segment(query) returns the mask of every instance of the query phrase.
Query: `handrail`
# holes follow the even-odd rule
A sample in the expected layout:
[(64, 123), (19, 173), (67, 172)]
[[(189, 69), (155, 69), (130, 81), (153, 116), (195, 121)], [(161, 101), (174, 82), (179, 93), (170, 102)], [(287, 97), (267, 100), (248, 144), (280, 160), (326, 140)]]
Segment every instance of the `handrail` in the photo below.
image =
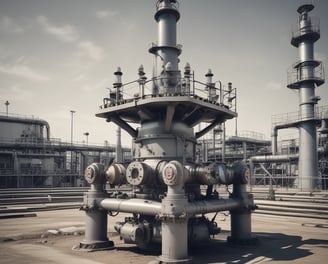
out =
[(302, 117), (300, 111), (291, 112), (278, 114), (274, 115), (271, 117), (273, 126), (280, 125), (282, 125), (290, 123), (295, 123), (297, 122), (306, 120), (310, 118), (320, 120), (327, 118), (328, 118), (328, 105), (324, 105), (326, 106), (316, 106), (314, 111), (314, 115), (310, 117)]
[[(134, 93), (129, 95), (126, 89), (120, 91), (129, 97), (122, 98), (123, 96), (117, 101), (113, 99), (108, 98), (104, 98), (103, 104), (100, 108), (113, 106), (126, 103), (132, 102), (137, 99), (155, 97), (164, 95), (167, 96), (185, 96), (194, 97), (206, 100), (208, 100), (213, 103), (219, 103), (227, 107), (233, 111), (236, 109), (232, 109), (232, 102), (236, 97), (236, 88), (229, 90), (223, 89), (222, 86), (218, 87), (215, 86), (215, 83), (211, 84), (205, 83), (194, 79), (192, 73), (190, 78), (180, 77), (168, 77), (156, 76), (146, 81), (140, 83), (140, 79), (132, 81), (125, 83), (119, 87), (124, 88), (129, 85), (130, 87), (128, 89), (134, 90)], [(175, 79), (177, 84), (173, 89), (177, 92), (169, 93), (145, 93), (141, 96), (139, 93), (135, 93), (136, 88), (140, 90), (141, 86), (149, 83), (154, 82), (161, 80), (168, 80), (173, 79), (171, 78)], [(210, 93), (209, 89), (214, 90), (214, 96)], [(131, 84), (138, 84), (138, 86), (131, 86)], [(200, 85), (199, 87), (194, 85), (196, 84)], [(222, 98), (218, 98), (221, 94)]]

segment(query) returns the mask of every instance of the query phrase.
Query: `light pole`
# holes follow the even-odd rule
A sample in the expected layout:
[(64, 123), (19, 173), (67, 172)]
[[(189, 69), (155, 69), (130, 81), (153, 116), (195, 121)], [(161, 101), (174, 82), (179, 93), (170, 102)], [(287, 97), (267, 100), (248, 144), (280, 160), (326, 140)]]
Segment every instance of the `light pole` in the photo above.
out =
[[(238, 134), (238, 116), (236, 116), (235, 119), (235, 135), (237, 138)], [(235, 99), (235, 110), (237, 113), (237, 94), (236, 92)]]
[(86, 136), (86, 144), (88, 147), (88, 140), (89, 132), (86, 132), (82, 134)]
[[(71, 114), (71, 158), (70, 162), (71, 167), (70, 170), (71, 168), (71, 172), (72, 174), (74, 170), (73, 169), (73, 116), (75, 112), (76, 114), (76, 111), (72, 110), (70, 110)], [(70, 185), (71, 183), (71, 178), (70, 180)]]
[(70, 110), (71, 114), (71, 145), (73, 145), (73, 116), (75, 112), (76, 114), (76, 111), (72, 110)]
[(10, 104), (8, 100), (5, 102), (6, 108), (6, 115), (8, 118), (8, 107)]

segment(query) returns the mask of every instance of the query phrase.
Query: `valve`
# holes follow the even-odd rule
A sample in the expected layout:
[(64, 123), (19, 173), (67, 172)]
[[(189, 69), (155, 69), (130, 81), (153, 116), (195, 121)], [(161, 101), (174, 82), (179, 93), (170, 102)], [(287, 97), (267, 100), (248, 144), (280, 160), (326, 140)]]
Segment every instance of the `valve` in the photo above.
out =
[(123, 164), (117, 163), (113, 163), (106, 171), (106, 177), (109, 184), (114, 185), (119, 185), (125, 183), (126, 183), (126, 170)]

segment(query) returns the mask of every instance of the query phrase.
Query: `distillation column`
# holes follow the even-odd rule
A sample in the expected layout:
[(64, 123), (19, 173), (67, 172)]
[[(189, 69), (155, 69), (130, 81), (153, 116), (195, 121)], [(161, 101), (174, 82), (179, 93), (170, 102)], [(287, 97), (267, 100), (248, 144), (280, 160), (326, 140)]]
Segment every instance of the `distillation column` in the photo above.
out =
[(300, 6), (297, 10), (299, 14), (299, 28), (292, 34), (291, 44), (299, 49), (299, 58), (301, 59), (292, 66), (288, 73), (288, 88), (299, 90), (299, 118), (298, 122), (300, 143), (299, 144), (299, 188), (304, 191), (311, 191), (320, 189), (318, 168), (317, 144), (315, 106), (320, 98), (315, 95), (315, 87), (324, 83), (322, 65), (320, 61), (314, 60), (313, 44), (320, 38), (319, 22), (314, 18), (309, 17), (308, 13), (315, 7), (311, 4), (305, 4)]
[(171, 93), (178, 92), (177, 85), (181, 77), (181, 75), (178, 66), (179, 61), (178, 57), (181, 53), (181, 45), (177, 45), (177, 33), (176, 24), (180, 17), (180, 14), (178, 8), (178, 1), (170, 0), (157, 1), (156, 10), (154, 17), (158, 25), (158, 42), (153, 44), (149, 51), (151, 53), (155, 55), (156, 61), (154, 77), (155, 81), (155, 89), (154, 93)]
[[(208, 74), (207, 82), (203, 88), (209, 95), (205, 98), (190, 91), (191, 81), (191, 73), (190, 64), (186, 65), (183, 79), (179, 70), (179, 57), (182, 47), (176, 44), (176, 26), (180, 17), (178, 0), (157, 0), (155, 18), (158, 26), (158, 42), (150, 47), (149, 52), (155, 55), (156, 63), (152, 81), (153, 88), (151, 94), (145, 94), (144, 86), (146, 82), (145, 72), (142, 65), (138, 70), (139, 79), (134, 82), (139, 84), (141, 95), (130, 99), (125, 99), (122, 90), (124, 86), (121, 77), (123, 73), (119, 67), (115, 73), (116, 80), (109, 98), (104, 98), (103, 103), (96, 115), (114, 123), (131, 135), (133, 139), (132, 154), (132, 161), (128, 164), (115, 162), (106, 167), (101, 164), (93, 163), (86, 170), (85, 177), (92, 187), (84, 195), (83, 209), (86, 213), (86, 237), (76, 248), (80, 250), (97, 250), (113, 248), (113, 242), (107, 238), (107, 212), (119, 212), (132, 213), (132, 217), (126, 217), (124, 221), (115, 223), (114, 227), (125, 243), (137, 244), (139, 248), (148, 250), (161, 245), (161, 255), (152, 263), (191, 263), (192, 259), (188, 251), (189, 246), (193, 246), (210, 241), (212, 235), (220, 233), (215, 221), (207, 219), (204, 214), (230, 210), (232, 217), (230, 242), (240, 244), (250, 243), (254, 241), (251, 230), (251, 214), (255, 207), (252, 195), (246, 192), (246, 185), (250, 175), (246, 164), (235, 164), (231, 166), (216, 162), (210, 164), (200, 162), (197, 158), (197, 140), (216, 126), (238, 115), (229, 105), (223, 105), (224, 99), (219, 103), (216, 95), (213, 91), (212, 73)], [(220, 197), (214, 188), (216, 184), (233, 185), (233, 191), (230, 197), (226, 199)], [(115, 188), (127, 183), (132, 188), (128, 191), (108, 191), (105, 187), (106, 182)], [(194, 127), (201, 123), (207, 126), (195, 134)], [(206, 192), (202, 192), (201, 185), (207, 185)], [(230, 98), (231, 90), (226, 94)]]

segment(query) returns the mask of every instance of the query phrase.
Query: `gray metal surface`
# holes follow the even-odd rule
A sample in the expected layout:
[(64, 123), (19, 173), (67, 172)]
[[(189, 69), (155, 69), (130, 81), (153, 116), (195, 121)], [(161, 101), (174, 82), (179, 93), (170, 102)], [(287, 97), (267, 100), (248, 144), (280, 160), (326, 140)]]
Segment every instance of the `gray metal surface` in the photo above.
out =
[[(146, 79), (142, 64), (138, 70), (139, 79), (135, 82), (139, 85), (140, 93), (131, 98), (126, 99), (122, 92), (124, 85), (122, 79), (123, 72), (119, 66), (115, 74), (115, 81), (109, 97), (103, 100), (104, 104), (96, 115), (116, 124), (130, 134), (133, 138), (132, 161), (128, 164), (119, 164), (119, 158), (107, 168), (100, 164), (91, 164), (86, 170), (85, 178), (91, 185), (91, 189), (85, 194), (83, 208), (86, 212), (86, 236), (80, 248), (85, 244), (100, 249), (104, 246), (105, 236), (101, 235), (105, 228), (105, 211), (112, 215), (118, 212), (132, 213), (132, 216), (116, 224), (115, 228), (126, 243), (134, 243), (142, 249), (151, 249), (153, 244), (161, 242), (161, 254), (155, 263), (191, 263), (191, 258), (188, 251), (188, 244), (210, 241), (210, 235), (217, 234), (220, 230), (217, 226), (214, 218), (210, 221), (204, 214), (229, 210), (234, 217), (231, 227), (233, 235), (231, 242), (244, 244), (252, 240), (251, 231), (251, 214), (255, 207), (252, 196), (247, 193), (245, 187), (250, 176), (249, 170), (245, 164), (235, 164), (229, 167), (222, 163), (201, 163), (197, 158), (196, 151), (197, 139), (228, 119), (235, 118), (238, 114), (231, 109), (231, 97), (232, 89), (225, 91), (216, 88), (212, 72), (208, 70), (205, 83), (194, 80), (188, 63), (182, 78), (178, 65), (181, 46), (176, 44), (176, 24), (180, 17), (178, 0), (157, 0), (155, 18), (158, 25), (158, 42), (148, 50), (155, 55), (156, 63), (152, 83), (153, 88), (151, 94), (145, 94), (144, 86)], [(234, 184), (234, 190), (230, 198), (221, 199), (212, 185), (219, 184)], [(114, 187), (126, 183), (132, 186), (132, 192), (105, 192), (104, 187), (106, 180)], [(202, 85), (205, 96), (197, 95), (195, 87), (196, 83)], [(194, 127), (202, 122), (207, 125), (195, 134)], [(201, 185), (207, 186), (206, 194), (201, 192)]]
[(299, 19), (299, 29), (293, 34), (291, 42), (292, 45), (298, 48), (299, 52), (299, 61), (293, 66), (297, 74), (295, 81), (287, 85), (290, 88), (299, 90), (299, 104), (300, 120), (297, 125), (299, 129), (300, 144), (299, 155), (299, 189), (304, 190), (311, 191), (320, 189), (318, 167), (317, 140), (316, 122), (315, 117), (314, 108), (320, 98), (315, 96), (315, 87), (324, 83), (324, 80), (316, 75), (316, 69), (322, 62), (314, 60), (314, 44), (320, 37), (320, 30), (318, 25), (314, 24), (315, 19), (311, 18), (308, 13), (315, 7), (311, 4), (305, 4), (298, 7)]

